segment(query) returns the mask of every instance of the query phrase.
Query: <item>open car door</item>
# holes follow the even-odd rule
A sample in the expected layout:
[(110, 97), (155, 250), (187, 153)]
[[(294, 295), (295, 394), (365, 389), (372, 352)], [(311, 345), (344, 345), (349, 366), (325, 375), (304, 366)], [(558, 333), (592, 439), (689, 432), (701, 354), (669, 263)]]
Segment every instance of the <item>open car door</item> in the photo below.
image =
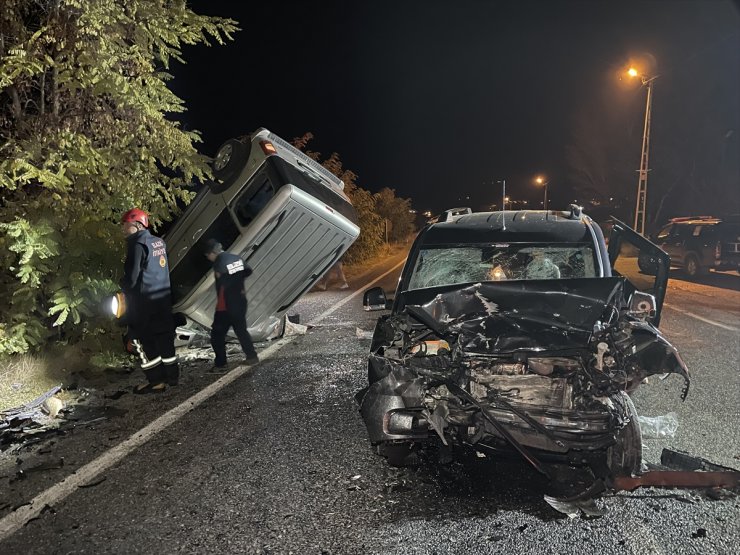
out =
[(647, 239), (638, 234), (626, 224), (614, 218), (614, 225), (610, 233), (608, 249), (609, 257), (613, 273), (626, 278), (635, 290), (652, 295), (655, 299), (655, 315), (649, 319), (655, 326), (659, 325), (662, 307), (666, 292), (670, 265), (670, 257), (661, 249)]

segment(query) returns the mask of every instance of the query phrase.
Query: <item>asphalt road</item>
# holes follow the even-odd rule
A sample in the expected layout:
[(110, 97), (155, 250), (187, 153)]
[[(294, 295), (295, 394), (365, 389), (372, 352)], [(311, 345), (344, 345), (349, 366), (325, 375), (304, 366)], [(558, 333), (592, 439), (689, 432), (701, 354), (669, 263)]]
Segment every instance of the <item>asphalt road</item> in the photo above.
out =
[[(362, 312), (360, 296), (336, 308), (354, 290), (308, 294), (295, 308), (304, 323), (335, 307), (305, 335), (293, 340), (115, 464), (0, 542), (0, 553), (331, 553), (335, 554), (386, 553), (617, 553), (622, 554), (737, 553), (740, 542), (740, 501), (735, 497), (716, 501), (696, 492), (658, 489), (608, 495), (597, 502), (609, 511), (605, 517), (569, 519), (544, 504), (542, 479), (523, 462), (475, 458), (444, 467), (430, 464), (411, 469), (394, 469), (372, 452), (352, 395), (365, 384), (365, 358), (376, 313)], [(725, 274), (726, 278), (712, 275), (703, 283), (675, 280), (669, 291), (661, 329), (679, 349), (694, 375), (688, 401), (680, 402), (681, 379), (652, 380), (634, 395), (638, 413), (655, 417), (674, 411), (680, 423), (674, 439), (645, 440), (645, 458), (656, 461), (664, 444), (731, 466), (740, 467), (739, 425), (740, 297), (738, 274)], [(218, 378), (208, 373), (208, 362), (198, 359), (185, 368), (182, 385), (156, 397), (125, 396), (101, 401), (88, 419), (62, 437), (51, 437), (0, 461), (0, 518), (12, 511)], [(18, 471), (64, 457), (64, 466), (18, 476)], [(350, 279), (352, 290), (369, 281), (369, 274)], [(392, 292), (398, 273), (385, 277), (383, 287)], [(109, 383), (106, 392), (120, 390), (120, 383)]]

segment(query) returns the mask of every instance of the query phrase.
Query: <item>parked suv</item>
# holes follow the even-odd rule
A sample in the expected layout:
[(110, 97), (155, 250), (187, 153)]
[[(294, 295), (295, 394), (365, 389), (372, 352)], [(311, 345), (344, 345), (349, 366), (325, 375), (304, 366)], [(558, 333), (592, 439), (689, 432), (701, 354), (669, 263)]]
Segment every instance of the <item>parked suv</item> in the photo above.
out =
[(216, 302), (211, 265), (204, 255), (205, 245), (209, 239), (217, 239), (226, 250), (240, 255), (254, 271), (245, 284), (249, 308), (247, 317), (249, 330), (256, 341), (276, 335), (287, 310), (302, 294), (309, 290), (342, 255), (360, 234), (356, 213), (344, 191), (343, 182), (309, 157), (266, 129), (261, 129), (249, 137), (229, 140), (218, 150), (213, 163), (215, 179), (203, 188), (165, 237), (168, 246), (174, 311), (205, 327), (210, 327)]
[[(380, 317), (374, 332), (368, 366), (368, 385), (356, 395), (372, 446), (394, 464), (401, 464), (428, 450), (450, 453), (472, 450), (491, 456), (508, 450), (519, 454), (542, 473), (556, 480), (555, 462), (587, 469), (606, 485), (613, 476), (639, 473), (641, 466), (642, 441), (635, 409), (628, 395), (649, 375), (675, 372), (685, 377), (684, 398), (688, 391), (689, 375), (676, 350), (657, 330), (668, 277), (669, 259), (663, 251), (619, 221), (613, 223), (608, 249), (600, 228), (576, 206), (569, 211), (515, 211), (476, 213), (450, 212), (420, 232), (411, 249), (392, 302), (386, 300), (382, 288), (365, 291), (364, 306), (368, 310), (390, 307), (391, 313)], [(647, 253), (654, 262), (654, 275), (643, 274), (637, 265), (640, 253)]]
[(671, 265), (682, 268), (690, 277), (706, 273), (711, 269), (722, 270), (740, 270), (740, 221), (736, 220), (729, 221), (707, 216), (691, 217), (674, 218), (655, 235), (653, 241), (671, 256)]

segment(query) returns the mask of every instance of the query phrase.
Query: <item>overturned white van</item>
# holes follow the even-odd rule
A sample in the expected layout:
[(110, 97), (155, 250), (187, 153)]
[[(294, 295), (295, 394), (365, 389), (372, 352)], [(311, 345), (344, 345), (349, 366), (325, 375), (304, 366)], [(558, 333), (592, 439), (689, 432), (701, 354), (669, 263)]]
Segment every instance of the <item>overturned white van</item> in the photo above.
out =
[(249, 137), (229, 140), (218, 151), (213, 164), (215, 179), (203, 188), (166, 236), (172, 283), (173, 311), (206, 328), (212, 323), (216, 300), (211, 264), (204, 256), (205, 244), (210, 239), (217, 239), (227, 251), (240, 255), (254, 271), (245, 283), (249, 307), (247, 317), (249, 330), (254, 340), (268, 339), (278, 334), (284, 316), (289, 307), (311, 288), (344, 253), (359, 235), (356, 213), (345, 193), (343, 182), (315, 161), (266, 129), (261, 129)]

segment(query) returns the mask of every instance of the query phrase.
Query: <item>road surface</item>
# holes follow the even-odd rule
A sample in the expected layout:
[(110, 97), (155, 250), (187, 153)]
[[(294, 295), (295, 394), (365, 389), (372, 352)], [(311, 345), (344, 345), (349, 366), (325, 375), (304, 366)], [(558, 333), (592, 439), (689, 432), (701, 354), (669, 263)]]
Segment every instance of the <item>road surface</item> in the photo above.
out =
[[(597, 502), (609, 511), (603, 518), (571, 520), (550, 508), (542, 499), (543, 480), (523, 462), (475, 458), (445, 467), (393, 468), (372, 452), (352, 395), (365, 384), (365, 359), (376, 314), (361, 311), (361, 288), (390, 269), (380, 283), (390, 293), (396, 284), (401, 258), (397, 256), (378, 268), (350, 279), (350, 291), (310, 292), (295, 308), (303, 323), (315, 322), (306, 335), (262, 348), (263, 361), (253, 368), (231, 370), (232, 381), (205, 399), (188, 400), (196, 393), (226, 378), (210, 373), (208, 360), (193, 360), (184, 370), (182, 384), (159, 396), (101, 399), (98, 407), (77, 414), (78, 426), (0, 459), (0, 539), (0, 553), (286, 553), (305, 554), (614, 553), (623, 554), (736, 553), (740, 540), (739, 499), (714, 500), (694, 492), (674, 490), (643, 490), (606, 496)], [(706, 283), (673, 280), (668, 295), (661, 329), (677, 345), (693, 374), (692, 388), (686, 403), (679, 401), (682, 380), (675, 376), (663, 381), (654, 377), (634, 395), (639, 413), (656, 417), (674, 411), (680, 422), (674, 439), (645, 440), (645, 459), (656, 460), (663, 445), (679, 448), (728, 466), (740, 467), (739, 413), (740, 279), (736, 274), (710, 275)], [(170, 410), (177, 412), (144, 442), (140, 430)], [(38, 517), (25, 524), (12, 518), (35, 506)], [(122, 390), (123, 376), (105, 385), (108, 396)], [(63, 467), (32, 471), (39, 463), (57, 467), (63, 457)], [(123, 445), (131, 447), (117, 453), (113, 448)]]

